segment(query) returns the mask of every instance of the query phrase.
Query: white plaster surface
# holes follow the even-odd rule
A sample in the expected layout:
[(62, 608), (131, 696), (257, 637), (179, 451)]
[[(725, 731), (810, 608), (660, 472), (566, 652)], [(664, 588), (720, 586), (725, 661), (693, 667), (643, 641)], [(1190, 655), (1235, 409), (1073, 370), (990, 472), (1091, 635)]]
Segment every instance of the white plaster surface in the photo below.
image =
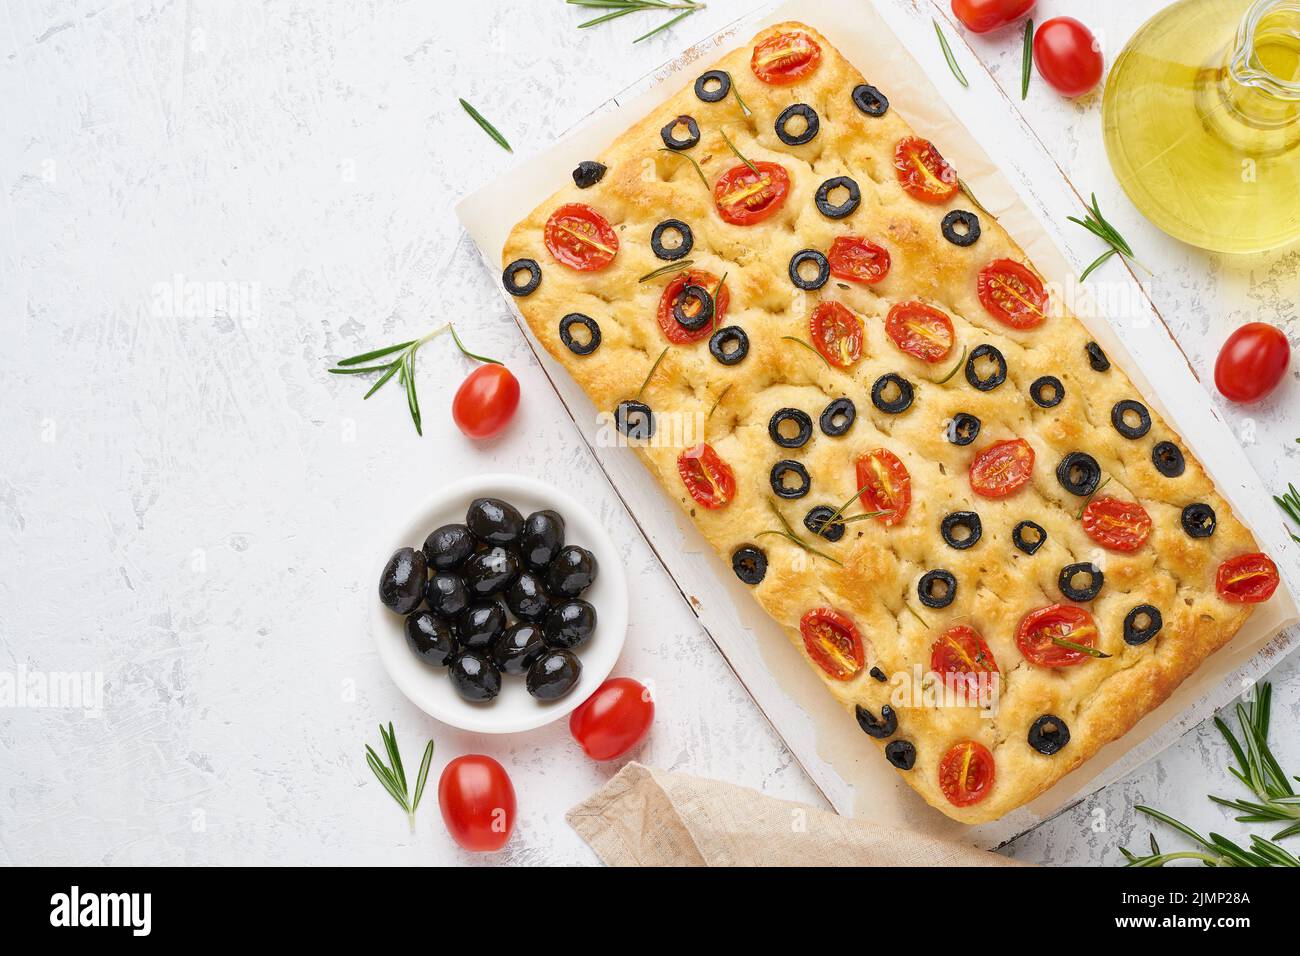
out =
[[(783, 798), (821, 800), (698, 626), (587, 455), (450, 210), (456, 199), (513, 163), (458, 107), (459, 95), (479, 106), (523, 154), (551, 141), (615, 91), (753, 6), (745, 0), (718, 0), (665, 35), (631, 45), (656, 19), (641, 14), (579, 32), (584, 12), (556, 0), (481, 2), (11, 2), (0, 20), (0, 306), (8, 360), (0, 382), (0, 671), (100, 671), (106, 681), (103, 713), (33, 707), (0, 710), (0, 863), (591, 863), (595, 857), (564, 823), (563, 813), (618, 769), (586, 760), (562, 724), (505, 739), (470, 736), (437, 724), (404, 700), (384, 675), (366, 630), (376, 542), (433, 483), (477, 472), (518, 470), (552, 479), (590, 500), (622, 547), (633, 595), (628, 642), (617, 671), (654, 683), (659, 715), (637, 758), (654, 766), (728, 779)], [(1207, 387), (1217, 349), (1230, 329), (1253, 318), (1277, 324), (1299, 341), (1300, 250), (1239, 259), (1204, 254), (1163, 238), (1130, 207), (1109, 171), (1101, 142), (1099, 98), (1063, 101), (1036, 79), (1023, 110), (1062, 166), (1106, 211), (1156, 274), (1147, 286)], [(1136, 772), (1004, 850), (1023, 860), (1057, 864), (1115, 864), (1119, 845), (1143, 845), (1148, 826), (1130, 807), (1144, 802), (1227, 835), (1247, 832), (1203, 794), (1245, 795), (1227, 773), (1228, 754), (1209, 723)], [(460, 852), (443, 833), (431, 788), (413, 834), (364, 765), (361, 747), (391, 718), (411, 763), (427, 736), (437, 740), (433, 777), (458, 753), (489, 752), (510, 768), (520, 800), (518, 832), (502, 854), (480, 859)], [(426, 436), (416, 437), (396, 386), (361, 404), (362, 381), (324, 374), (334, 359), (417, 335), (452, 318), (471, 348), (504, 359), (520, 378), (526, 400), (507, 435), (474, 445), (450, 425), (449, 400), (470, 366), (442, 339), (425, 346), (418, 363)], [(1293, 367), (1283, 388), (1257, 408), (1224, 410), (1269, 488), (1300, 480), (1300, 370)], [(1300, 772), (1300, 658), (1275, 669), (1274, 748), (1290, 773)], [(1088, 8), (1109, 59), (1161, 0)], [(972, 41), (1008, 90), (1019, 86), (1019, 34)], [(234, 293), (226, 306), (168, 301), (159, 289), (177, 280)], [(1079, 11), (1066, 0), (1039, 0), (1038, 17)]]

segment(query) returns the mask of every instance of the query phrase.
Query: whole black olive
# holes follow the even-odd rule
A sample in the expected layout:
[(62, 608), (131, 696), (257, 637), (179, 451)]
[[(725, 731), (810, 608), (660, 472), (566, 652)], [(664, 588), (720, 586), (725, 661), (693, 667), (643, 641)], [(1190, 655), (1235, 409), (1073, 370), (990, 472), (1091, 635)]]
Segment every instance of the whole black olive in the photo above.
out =
[(543, 626), (544, 636), (549, 646), (567, 649), (578, 647), (590, 639), (596, 627), (597, 617), (595, 608), (588, 602), (581, 600), (571, 600), (554, 606), (548, 611)]
[(561, 549), (554, 560), (547, 569), (546, 578), (547, 590), (554, 595), (573, 598), (577, 597), (595, 581), (598, 571), (596, 558), (586, 549), (572, 544)]
[(511, 505), (499, 499), (489, 498), (477, 498), (471, 504), (467, 513), (466, 524), (477, 540), (490, 545), (509, 545), (518, 541), (523, 528), (523, 518), (519, 511)]
[(915, 746), (908, 740), (894, 740), (885, 746), (885, 758), (895, 767), (902, 770), (909, 770), (913, 768), (916, 758)]
[(1104, 351), (1096, 342), (1091, 341), (1086, 344), (1085, 349), (1091, 367), (1094, 371), (1101, 372), (1107, 372), (1111, 366), (1109, 360)]
[(379, 586), (379, 595), (382, 603), (395, 613), (407, 615), (419, 605), (424, 596), (427, 571), (427, 563), (424, 553), (411, 548), (402, 548), (393, 554), (383, 569)]
[(508, 609), (519, 619), (529, 621), (536, 621), (544, 616), (550, 605), (549, 597), (545, 590), (540, 576), (530, 571), (524, 571), (504, 590), (503, 599)]
[(462, 524), (448, 524), (438, 528), (429, 534), (424, 543), (423, 549), (430, 571), (452, 571), (461, 565), (475, 550), (475, 542), (468, 528)]
[(542, 510), (530, 514), (525, 520), (519, 543), (519, 554), (526, 566), (534, 570), (541, 570), (552, 562), (564, 544), (565, 532), (565, 522), (561, 515), (552, 510)]
[(450, 618), (457, 616), (469, 605), (470, 599), (464, 584), (458, 576), (450, 573), (438, 573), (430, 577), (425, 594), (426, 603), (433, 612), (443, 617)]
[(457, 644), (450, 625), (429, 611), (421, 609), (409, 615), (405, 622), (405, 634), (408, 645), (415, 654), (431, 664), (442, 665), (457, 651)]
[(456, 620), (456, 630), (458, 641), (462, 647), (478, 650), (487, 649), (506, 628), (506, 611), (498, 604), (493, 602), (472, 605), (460, 614)]
[(608, 168), (597, 161), (586, 160), (579, 163), (572, 173), (572, 177), (576, 186), (581, 189), (589, 188), (600, 182)]
[(546, 649), (541, 629), (537, 625), (527, 622), (519, 622), (509, 628), (500, 635), (492, 646), (492, 659), (499, 669), (506, 674), (516, 676), (525, 674), (533, 663)]
[(499, 694), (501, 687), (501, 676), (497, 667), (486, 655), (473, 651), (464, 651), (452, 659), (449, 668), (449, 677), (456, 692), (464, 699), (471, 702), (485, 702), (493, 699)]
[(467, 560), (461, 570), (461, 576), (467, 590), (472, 598), (483, 598), (497, 594), (509, 585), (520, 572), (520, 562), (514, 553), (498, 546), (478, 551)]
[(556, 700), (570, 692), (576, 684), (581, 674), (582, 665), (578, 658), (568, 650), (552, 649), (547, 651), (535, 660), (527, 672), (526, 685), (528, 692), (538, 700)]

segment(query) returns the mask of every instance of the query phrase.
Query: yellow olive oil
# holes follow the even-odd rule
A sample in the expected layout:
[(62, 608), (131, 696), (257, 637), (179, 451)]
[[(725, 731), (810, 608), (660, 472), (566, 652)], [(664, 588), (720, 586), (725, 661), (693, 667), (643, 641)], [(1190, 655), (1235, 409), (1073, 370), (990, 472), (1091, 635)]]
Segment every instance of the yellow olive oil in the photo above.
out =
[(1144, 24), (1113, 64), (1104, 95), (1103, 118), (1106, 147), (1113, 169), (1131, 200), (1155, 225), (1176, 238), (1207, 249), (1236, 253), (1260, 252), (1300, 240), (1300, 0), (1181, 0)]

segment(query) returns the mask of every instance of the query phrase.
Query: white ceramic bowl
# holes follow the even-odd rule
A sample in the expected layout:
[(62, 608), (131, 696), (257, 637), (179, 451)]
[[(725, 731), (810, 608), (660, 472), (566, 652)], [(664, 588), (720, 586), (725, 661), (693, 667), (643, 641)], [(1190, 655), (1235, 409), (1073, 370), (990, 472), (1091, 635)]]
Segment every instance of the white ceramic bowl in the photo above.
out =
[[(372, 631), (383, 665), (400, 690), (431, 717), (464, 730), (483, 733), (511, 733), (533, 729), (568, 715), (607, 678), (623, 646), (627, 625), (627, 583), (621, 560), (607, 532), (590, 511), (567, 494), (535, 478), (507, 474), (478, 475), (445, 485), (410, 513), (409, 519), (384, 542), (381, 554), (376, 555), (375, 570), (364, 591), (371, 604)], [(464, 522), (469, 503), (476, 497), (501, 497), (526, 515), (541, 508), (559, 511), (566, 524), (565, 541), (589, 549), (598, 563), (597, 581), (581, 596), (595, 606), (598, 624), (592, 638), (575, 652), (583, 666), (579, 681), (565, 697), (549, 703), (537, 700), (527, 693), (524, 677), (503, 675), (501, 693), (490, 703), (472, 703), (461, 698), (453, 688), (445, 667), (427, 664), (411, 651), (404, 636), (404, 618), (388, 610), (379, 600), (377, 590), (382, 570), (393, 552), (403, 547), (420, 548), (429, 533), (443, 524)]]

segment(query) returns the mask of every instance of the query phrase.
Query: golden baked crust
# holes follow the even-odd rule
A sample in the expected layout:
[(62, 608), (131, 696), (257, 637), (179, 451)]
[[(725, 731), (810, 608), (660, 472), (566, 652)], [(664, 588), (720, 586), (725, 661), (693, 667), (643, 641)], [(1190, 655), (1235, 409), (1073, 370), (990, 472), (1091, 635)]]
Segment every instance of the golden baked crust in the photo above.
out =
[[(893, 108), (877, 118), (855, 108), (850, 93), (864, 78), (819, 33), (803, 24), (773, 26), (714, 66), (727, 71), (753, 115), (746, 119), (735, 97), (703, 103), (688, 85), (596, 157), (609, 169), (595, 187), (562, 189), (513, 228), (501, 260), (535, 259), (544, 273), (539, 289), (516, 300), (536, 336), (605, 413), (635, 394), (667, 342), (655, 317), (660, 297), (671, 276), (637, 281), (666, 263), (651, 254), (650, 231), (670, 216), (691, 225), (694, 268), (725, 276), (731, 300), (724, 324), (744, 327), (750, 343), (747, 359), (728, 368), (711, 357), (707, 340), (669, 348), (641, 396), (660, 418), (704, 421), (705, 439), (735, 471), (735, 499), (718, 511), (695, 506), (678, 474), (679, 447), (642, 443), (638, 453), (726, 561), (743, 544), (765, 550), (769, 569), (753, 593), (807, 657), (798, 623), (807, 610), (828, 605), (852, 617), (865, 643), (866, 666), (849, 681), (836, 681), (814, 667), (842, 703), (878, 714), (896, 688), (868, 676), (873, 665), (889, 676), (928, 670), (933, 641), (953, 623), (970, 623), (984, 636), (1001, 669), (1000, 702), (992, 717), (975, 707), (899, 706), (897, 738), (915, 744), (915, 766), (901, 775), (932, 805), (960, 822), (993, 820), (1036, 796), (1154, 708), (1242, 625), (1251, 607), (1223, 602), (1214, 591), (1215, 569), (1226, 558), (1257, 547), (1190, 453), (1180, 477), (1165, 477), (1152, 465), (1152, 446), (1179, 439), (1153, 410), (1151, 431), (1137, 441), (1122, 437), (1110, 424), (1112, 406), (1141, 396), (1117, 365), (1102, 373), (1090, 367), (1085, 327), (1059, 309), (1040, 327), (1020, 331), (994, 320), (977, 297), (977, 273), (994, 258), (1026, 259), (999, 224), (961, 192), (942, 206), (919, 202), (901, 189), (893, 165), (895, 143), (913, 132)], [(1016, 627), (1028, 610), (1063, 601), (1056, 578), (1063, 565), (1091, 560), (1104, 569), (1105, 586), (1090, 604), (1107, 657), (1056, 670), (1033, 665), (1017, 650)], [(659, 129), (682, 113), (697, 119), (702, 140), (689, 151), (711, 184), (739, 162), (721, 137), (723, 129), (748, 160), (780, 162), (791, 174), (790, 196), (778, 214), (754, 226), (728, 224), (688, 160), (664, 151)], [(911, 476), (912, 504), (904, 520), (893, 528), (873, 519), (850, 523), (842, 541), (830, 544), (806, 531), (802, 519), (813, 504), (838, 506), (857, 489), (854, 462), (879, 446), (900, 457)], [(1154, 521), (1150, 541), (1133, 554), (1104, 550), (1085, 534), (1076, 515), (1084, 503), (1057, 482), (1056, 464), (1073, 450), (1090, 453), (1109, 479), (1104, 494), (1140, 502)], [(787, 273), (791, 255), (805, 247), (825, 251), (842, 235), (865, 236), (889, 249), (893, 268), (877, 286), (832, 281), (811, 294), (796, 291)], [(578, 272), (556, 261), (544, 242), (545, 222), (558, 205), (585, 202), (609, 220), (620, 242), (614, 262), (600, 271)], [(937, 307), (952, 319), (958, 344), (944, 361), (932, 366), (901, 352), (885, 334), (884, 319), (892, 304), (913, 298)], [(807, 337), (811, 309), (827, 298), (845, 305), (865, 323), (864, 356), (851, 370), (837, 370), (783, 336)], [(1019, 437), (1037, 453), (1031, 483), (998, 501), (973, 494), (966, 472), (973, 456), (995, 442)], [(993, 753), (997, 775), (984, 800), (962, 809), (946, 800), (938, 781), (939, 760), (954, 742), (981, 742)], [(803, 31), (820, 45), (822, 58), (815, 71), (788, 86), (767, 85), (750, 70), (754, 44), (782, 31)], [(939, 384), (961, 352), (985, 342), (997, 345), (1010, 366), (1006, 383), (987, 393), (972, 388), (961, 372)], [(838, 222), (819, 213), (813, 195), (823, 180), (850, 175), (862, 189), (859, 209)], [(814, 421), (814, 437), (801, 449), (780, 448), (768, 437), (769, 418), (782, 407), (802, 408)], [(820, 132), (807, 145), (785, 146), (774, 133), (774, 118), (793, 103), (808, 103), (820, 117)], [(903, 414), (885, 415), (869, 399), (872, 382), (893, 371), (913, 383), (916, 401)], [(803, 462), (813, 482), (807, 498), (776, 501), (768, 482), (772, 464), (786, 458)], [(559, 338), (559, 320), (577, 311), (597, 320), (603, 341), (591, 355), (576, 355)], [(943, 610), (918, 605), (917, 579), (933, 567), (950, 570), (958, 580), (956, 600)], [(977, 511), (983, 539), (967, 550), (951, 549), (939, 534), (940, 520), (953, 511)], [(1161, 609), (1164, 628), (1146, 644), (1131, 647), (1122, 638), (1124, 617), (1139, 603)], [(1029, 746), (1027, 728), (1046, 713), (1069, 725), (1070, 743), (1050, 757)], [(858, 420), (843, 437), (827, 437), (815, 424), (824, 406), (841, 395), (854, 400)], [(983, 235), (963, 248), (943, 239), (939, 222), (953, 208), (977, 212)], [(1194, 501), (1211, 504), (1219, 519), (1213, 537), (1193, 539), (1181, 529), (1180, 510)], [(984, 423), (975, 444), (962, 448), (946, 440), (946, 425), (958, 411), (977, 415)], [(1049, 540), (1031, 557), (1012, 546), (1011, 529), (1024, 518), (1043, 525)], [(1064, 401), (1042, 409), (1027, 395), (1030, 382), (1052, 374), (1064, 383)], [(841, 564), (812, 556), (788, 540), (758, 532), (778, 528), (773, 502), (803, 539)]]

